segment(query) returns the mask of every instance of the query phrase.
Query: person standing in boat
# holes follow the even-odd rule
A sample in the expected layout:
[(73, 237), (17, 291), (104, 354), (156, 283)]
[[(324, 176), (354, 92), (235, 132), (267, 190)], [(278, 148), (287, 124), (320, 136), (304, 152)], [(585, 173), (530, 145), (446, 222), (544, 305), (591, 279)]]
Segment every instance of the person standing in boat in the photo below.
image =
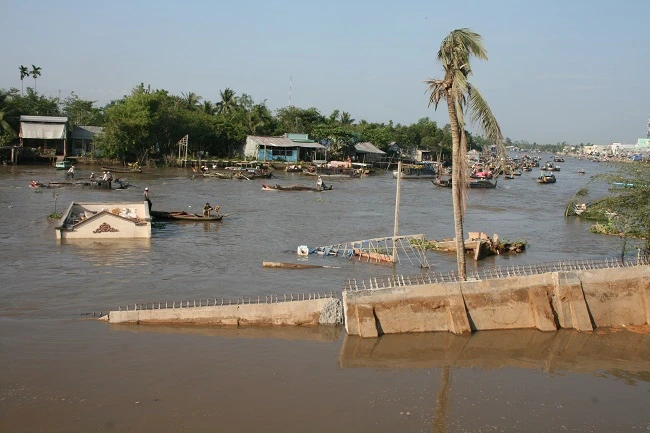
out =
[(95, 178), (95, 175), (93, 171), (90, 175), (89, 179), (92, 180), (96, 179)]
[(319, 189), (323, 189), (323, 181), (321, 177), (322, 176), (318, 176), (317, 183), (317, 188)]
[(108, 189), (110, 190), (112, 187), (112, 183), (113, 177), (109, 170), (108, 172), (107, 170), (107, 175)]
[(151, 211), (152, 205), (152, 203), (149, 196), (149, 189), (148, 187), (144, 189), (144, 198), (145, 200), (148, 204), (149, 211)]
[(74, 173), (75, 167), (73, 164), (69, 169), (67, 173), (67, 177), (71, 177), (69, 178), (74, 179)]
[(203, 216), (206, 217), (210, 217), (210, 212), (212, 209), (211, 205), (207, 202), (206, 203), (203, 209)]

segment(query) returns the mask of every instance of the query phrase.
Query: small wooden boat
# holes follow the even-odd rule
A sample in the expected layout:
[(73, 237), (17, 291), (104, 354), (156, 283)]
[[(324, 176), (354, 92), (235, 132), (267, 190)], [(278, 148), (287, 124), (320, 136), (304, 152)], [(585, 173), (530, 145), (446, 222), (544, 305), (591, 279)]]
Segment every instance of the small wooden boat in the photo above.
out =
[(437, 178), (430, 181), (436, 186), (441, 187), (451, 188), (452, 186), (451, 179), (447, 179)]
[[(468, 184), (468, 188), (487, 189), (496, 188), (497, 184), (497, 181), (492, 182), (486, 179), (472, 179)], [(451, 179), (444, 179), (439, 178), (432, 180), (433, 184), (439, 187), (451, 188), (452, 184)]]
[[(84, 180), (61, 182), (41, 182), (32, 180), (29, 184), (31, 188), (51, 188), (74, 187), (82, 187), (102, 189), (109, 189), (109, 182), (98, 179), (84, 179)], [(129, 181), (124, 181), (120, 179), (114, 179), (111, 183), (110, 189), (127, 189), (130, 185)]]
[(102, 167), (102, 170), (107, 171), (109, 171), (113, 173), (142, 173), (142, 168), (139, 166), (132, 166), (130, 167)]
[(202, 176), (207, 177), (214, 177), (224, 179), (230, 179), (234, 178), (232, 173), (214, 172), (208, 172), (206, 173), (202, 173)]
[(327, 191), (332, 189), (332, 185), (327, 185), (327, 186), (323, 184), (322, 188), (315, 187), (311, 187), (304, 185), (297, 185), (299, 184), (294, 185), (284, 186), (278, 184), (272, 185), (262, 184), (262, 190), (267, 191), (309, 191), (318, 192)]
[(578, 172), (578, 174), (585, 174), (585, 170), (583, 169), (579, 169)]
[(155, 211), (151, 210), (150, 213), (151, 217), (156, 220), (164, 220), (171, 221), (169, 220), (203, 222), (220, 221), (223, 219), (223, 215), (219, 214), (208, 216), (204, 216), (200, 214), (188, 213), (184, 211), (175, 211), (170, 212), (162, 211)]
[(496, 188), (498, 179), (493, 182), (492, 182), (486, 179), (477, 179), (469, 182), (469, 188), (473, 188), (488, 189)]

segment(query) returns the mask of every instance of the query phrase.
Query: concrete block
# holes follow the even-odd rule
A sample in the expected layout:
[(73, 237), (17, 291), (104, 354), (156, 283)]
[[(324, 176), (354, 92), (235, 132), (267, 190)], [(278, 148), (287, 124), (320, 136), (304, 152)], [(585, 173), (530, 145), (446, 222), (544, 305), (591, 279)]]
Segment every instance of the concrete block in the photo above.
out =
[(556, 331), (557, 327), (551, 304), (546, 291), (541, 287), (533, 287), (529, 289), (530, 305), (536, 328), (542, 331)]
[(467, 312), (462, 295), (450, 295), (448, 299), (447, 311), (448, 313), (448, 324), (450, 332), (458, 335), (471, 334), (472, 330), (471, 329)]
[(641, 283), (639, 288), (643, 302), (642, 308), (644, 308), (646, 320), (646, 324), (650, 324), (650, 282), (646, 279)]
[(567, 297), (571, 326), (578, 331), (593, 331), (593, 327), (591, 318), (582, 288), (582, 283), (575, 272), (558, 272), (554, 274), (554, 280), (556, 284), (556, 291), (560, 293), (564, 291)]
[(378, 333), (374, 311), (374, 309), (372, 306), (364, 305), (355, 305), (355, 313), (357, 321), (357, 327), (359, 334), (362, 338), (378, 338)]

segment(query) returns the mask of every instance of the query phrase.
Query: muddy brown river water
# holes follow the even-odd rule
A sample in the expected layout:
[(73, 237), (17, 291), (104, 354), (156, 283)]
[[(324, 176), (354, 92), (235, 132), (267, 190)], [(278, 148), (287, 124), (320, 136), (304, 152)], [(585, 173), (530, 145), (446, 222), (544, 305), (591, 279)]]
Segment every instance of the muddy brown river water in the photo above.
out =
[[(518, 331), (479, 332), (467, 338), (446, 334), (392, 335), (369, 341), (346, 336), (342, 328), (238, 328), (114, 326), (92, 320), (88, 316), (133, 303), (315, 292), (339, 292), (345, 279), (423, 272), (406, 261), (393, 268), (333, 257), (309, 256), (307, 263), (336, 267), (303, 270), (262, 268), (262, 261), (296, 261), (296, 248), (393, 235), (395, 180), (385, 172), (367, 178), (332, 180), (333, 190), (325, 193), (261, 191), (261, 182), (194, 178), (187, 169), (163, 169), (127, 176), (134, 186), (121, 192), (74, 188), (34, 191), (28, 181), (62, 180), (63, 175), (50, 167), (0, 167), (0, 432), (247, 432), (251, 431), (294, 432), (639, 432), (650, 431), (650, 335), (647, 328), (597, 330), (593, 333)], [(528, 241), (527, 251), (519, 255), (490, 257), (478, 263), (468, 260), (469, 268), (621, 256), (621, 240), (590, 234), (586, 223), (563, 217), (565, 203), (596, 173), (612, 169), (604, 165), (568, 159), (553, 186), (535, 183), (536, 170), (513, 180), (500, 180), (496, 190), (471, 191), (465, 229)], [(149, 187), (155, 210), (199, 210), (207, 200), (229, 215), (220, 223), (154, 223), (151, 241), (57, 243), (48, 213), (64, 210), (71, 201), (141, 200), (143, 187)], [(402, 181), (399, 233), (427, 235), (430, 240), (453, 236), (450, 190), (435, 188), (429, 181)], [(427, 255), (433, 271), (454, 271), (455, 256), (431, 252)], [(314, 178), (280, 172), (274, 183), (315, 183)], [(606, 191), (607, 186), (592, 181), (588, 200)], [(78, 178), (99, 168), (78, 166)]]

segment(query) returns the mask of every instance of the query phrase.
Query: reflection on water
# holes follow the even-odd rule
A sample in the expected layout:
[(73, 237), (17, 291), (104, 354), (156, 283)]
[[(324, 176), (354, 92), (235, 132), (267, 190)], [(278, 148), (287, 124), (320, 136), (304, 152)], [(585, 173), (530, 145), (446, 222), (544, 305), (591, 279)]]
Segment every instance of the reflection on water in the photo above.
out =
[[(199, 210), (207, 200), (229, 215), (221, 223), (153, 223), (151, 240), (56, 243), (53, 222), (46, 218), (55, 208), (51, 193), (36, 193), (27, 186), (30, 180), (49, 181), (61, 176), (50, 167), (0, 167), (0, 280), (0, 430), (15, 432), (152, 431), (216, 431), (284, 431), (293, 432), (372, 431), (377, 433), (403, 431), (646, 431), (650, 428), (648, 372), (650, 363), (648, 335), (628, 331), (584, 334), (567, 331), (547, 334), (529, 330), (481, 332), (465, 338), (448, 334), (389, 335), (369, 340), (344, 336), (341, 328), (187, 328), (144, 326), (115, 326), (93, 321), (69, 320), (87, 312), (105, 312), (122, 304), (312, 292), (337, 292), (345, 280), (421, 272), (406, 261), (391, 268), (333, 257), (308, 256), (308, 263), (337, 267), (302, 270), (262, 268), (262, 261), (295, 261), (297, 245), (314, 246), (393, 235), (395, 187), (391, 174), (382, 172), (369, 178), (332, 180), (334, 189), (326, 194), (287, 194), (263, 192), (258, 182), (193, 178), (184, 169), (158, 169), (129, 179), (139, 187), (120, 191), (62, 188), (57, 191), (59, 212), (73, 202), (142, 201), (142, 187), (149, 187), (155, 210)], [(589, 180), (575, 173), (584, 162), (567, 160), (555, 185), (537, 185), (534, 171), (488, 191), (471, 191), (464, 228), (530, 242), (525, 253), (467, 262), (470, 270), (484, 267), (619, 256), (622, 240), (590, 234), (587, 222), (563, 217), (565, 203)], [(433, 187), (429, 181), (404, 181), (401, 185), (400, 234), (425, 233), (428, 239), (453, 237), (453, 215), (449, 191)], [(455, 270), (455, 254), (428, 253), (433, 272)], [(279, 183), (308, 183), (301, 175), (277, 173)], [(589, 202), (608, 188), (590, 184)], [(604, 172), (610, 168), (595, 163), (586, 170)], [(79, 167), (79, 176), (96, 171), (95, 167)]]
[(376, 339), (366, 339), (345, 335), (338, 364), (345, 368), (427, 369), (448, 367), (493, 369), (510, 367), (539, 370), (550, 373), (566, 372), (596, 374), (606, 374), (630, 381), (641, 381), (650, 382), (650, 326), (636, 328), (632, 331), (617, 329), (601, 330), (590, 334), (566, 330), (546, 333), (535, 330), (480, 331), (468, 336), (458, 336), (448, 333), (430, 333), (399, 335), (384, 335)]
[(198, 335), (206, 337), (266, 339), (298, 340), (328, 342), (336, 342), (344, 331), (342, 326), (285, 326), (263, 327), (215, 326), (178, 326), (156, 325), (109, 324), (109, 328), (114, 331), (119, 331), (141, 333), (159, 333), (181, 335)]
[(72, 254), (76, 260), (84, 261), (96, 266), (101, 266), (121, 268), (126, 268), (136, 266), (142, 263), (143, 258), (149, 254), (151, 249), (151, 239), (124, 239), (104, 240), (78, 239), (61, 242), (61, 246), (62, 252)]

